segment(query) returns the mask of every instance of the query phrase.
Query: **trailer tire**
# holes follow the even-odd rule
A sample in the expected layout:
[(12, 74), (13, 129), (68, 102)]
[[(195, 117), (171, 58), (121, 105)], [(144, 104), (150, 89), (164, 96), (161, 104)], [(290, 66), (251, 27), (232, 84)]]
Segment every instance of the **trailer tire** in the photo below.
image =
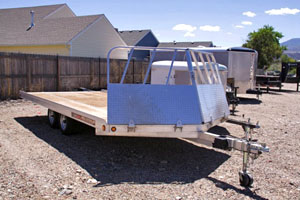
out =
[(74, 120), (68, 117), (61, 114), (60, 113), (59, 120), (60, 129), (62, 133), (62, 134), (66, 135), (70, 135), (74, 132), (73, 131)]
[(59, 128), (59, 114), (56, 112), (50, 109), (48, 109), (48, 122), (51, 128)]
[(242, 186), (247, 187), (251, 187), (253, 183), (253, 178), (251, 174), (247, 173), (240, 172), (239, 177), (241, 187)]

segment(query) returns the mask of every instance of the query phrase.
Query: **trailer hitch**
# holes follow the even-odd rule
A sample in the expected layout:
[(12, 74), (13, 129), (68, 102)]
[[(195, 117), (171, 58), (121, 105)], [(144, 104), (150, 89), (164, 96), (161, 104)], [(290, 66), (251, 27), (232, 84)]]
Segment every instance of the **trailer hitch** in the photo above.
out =
[(219, 135), (214, 133), (206, 132), (201, 132), (198, 134), (198, 138), (186, 138), (185, 140), (194, 142), (200, 144), (202, 144), (216, 148), (224, 150), (237, 150), (242, 152), (243, 156), (243, 162), (241, 171), (239, 173), (240, 184), (245, 187), (249, 187), (253, 184), (253, 179), (252, 175), (248, 171), (250, 164), (250, 159), (252, 159), (252, 163), (264, 152), (269, 152), (269, 148), (263, 143), (259, 143), (255, 140), (252, 139), (253, 129), (259, 127), (258, 123), (256, 124), (251, 124), (250, 119), (247, 121), (240, 121), (231, 119), (226, 122), (242, 126), (244, 131), (245, 137), (241, 138), (234, 137), (230, 135)]
[[(252, 140), (253, 126), (251, 129), (251, 126), (247, 125), (243, 125), (244, 133), (245, 133), (245, 137), (243, 140), (242, 145), (240, 149), (243, 153), (243, 162), (242, 169), (239, 173), (239, 180), (241, 185), (245, 187), (250, 187), (253, 183), (253, 177), (248, 171), (248, 169), (250, 165), (250, 157), (252, 160), (252, 165), (255, 159), (257, 159), (262, 152), (269, 152), (269, 148), (263, 143), (260, 144), (255, 141)], [(250, 124), (250, 118), (247, 123)]]

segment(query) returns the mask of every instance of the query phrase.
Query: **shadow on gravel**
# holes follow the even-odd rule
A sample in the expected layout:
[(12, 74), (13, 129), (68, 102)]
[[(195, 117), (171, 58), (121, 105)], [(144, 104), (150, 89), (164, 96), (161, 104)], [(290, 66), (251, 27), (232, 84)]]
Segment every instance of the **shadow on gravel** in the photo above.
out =
[(43, 117), (27, 117), (15, 118), (15, 120), (38, 137), (64, 154), (90, 173), (90, 175), (100, 182), (97, 186), (125, 183), (153, 184), (168, 183), (191, 183), (199, 179), (208, 177), (208, 175), (214, 171), (229, 158), (229, 155), (212, 150), (196, 146), (178, 139), (137, 138), (121, 137), (107, 137), (95, 136), (92, 128), (82, 125), (81, 132), (71, 136), (65, 136), (61, 134), (59, 130), (55, 130), (50, 128), (47, 123), (47, 116)]
[(250, 104), (251, 105), (260, 104), (263, 102), (260, 100), (255, 98), (251, 98), (239, 97), (240, 101), (239, 104)]
[[(296, 91), (296, 87), (295, 85), (295, 90), (290, 90), (282, 89), (279, 91), (277, 92), (288, 93), (299, 93), (299, 91)], [(271, 91), (273, 91), (272, 89)], [(274, 91), (275, 91), (275, 90), (274, 89)]]
[(268, 91), (264, 88), (261, 88), (261, 89), (263, 92), (263, 94), (279, 95), (283, 95), (279, 93), (299, 93), (299, 91), (296, 91), (296, 87), (295, 85), (295, 90), (280, 89), (282, 90), (271, 88), (270, 87), (269, 92), (266, 92)]
[(248, 188), (240, 189), (227, 183), (211, 177), (207, 177), (206, 179), (212, 181), (214, 184), (215, 182), (216, 187), (220, 188), (225, 191), (229, 189), (233, 190), (238, 193), (243, 194), (246, 196), (250, 197), (254, 199), (261, 200), (267, 200), (267, 199), (256, 194)]

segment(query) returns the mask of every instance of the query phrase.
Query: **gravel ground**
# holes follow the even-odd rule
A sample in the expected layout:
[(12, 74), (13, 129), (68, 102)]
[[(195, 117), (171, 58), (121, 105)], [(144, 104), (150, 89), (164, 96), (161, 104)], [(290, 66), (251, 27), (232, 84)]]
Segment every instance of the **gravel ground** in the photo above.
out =
[[(259, 141), (267, 143), (271, 151), (260, 156), (250, 168), (254, 178), (253, 187), (245, 189), (238, 184), (238, 173), (242, 164), (242, 154), (238, 152), (230, 152), (208, 148), (203, 146), (196, 146), (178, 139), (129, 138), (121, 137), (101, 137), (93, 135), (93, 129), (86, 127), (82, 127), (77, 134), (70, 136), (61, 135), (59, 130), (51, 129), (47, 124), (46, 109), (29, 101), (21, 100), (0, 101), (0, 199), (178, 199), (300, 199), (300, 137), (298, 133), (300, 128), (300, 93), (293, 92), (295, 85), (285, 84), (283, 91), (266, 93), (258, 100), (252, 95), (244, 95), (241, 103), (238, 107), (237, 117), (244, 115), (251, 118), (253, 122), (260, 121), (261, 128), (255, 131), (255, 136)], [(243, 136), (242, 128), (234, 125), (224, 123), (217, 130), (231, 133), (236, 136)]]

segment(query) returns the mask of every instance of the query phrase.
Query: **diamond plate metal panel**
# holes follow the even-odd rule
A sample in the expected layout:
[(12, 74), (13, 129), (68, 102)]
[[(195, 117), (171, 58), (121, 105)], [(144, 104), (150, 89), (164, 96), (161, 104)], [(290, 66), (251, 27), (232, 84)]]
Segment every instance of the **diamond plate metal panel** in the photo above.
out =
[(202, 118), (204, 123), (207, 123), (223, 117), (227, 117), (230, 114), (223, 86), (220, 84), (213, 84), (207, 85), (209, 84), (197, 85), (197, 88), (199, 97), (200, 105), (202, 112)]
[(184, 124), (201, 124), (202, 122), (199, 100), (196, 87), (189, 85), (160, 85), (126, 84), (108, 84), (108, 124), (128, 124), (131, 120), (136, 124), (159, 125), (166, 125), (170, 124), (175, 125), (180, 120)]

